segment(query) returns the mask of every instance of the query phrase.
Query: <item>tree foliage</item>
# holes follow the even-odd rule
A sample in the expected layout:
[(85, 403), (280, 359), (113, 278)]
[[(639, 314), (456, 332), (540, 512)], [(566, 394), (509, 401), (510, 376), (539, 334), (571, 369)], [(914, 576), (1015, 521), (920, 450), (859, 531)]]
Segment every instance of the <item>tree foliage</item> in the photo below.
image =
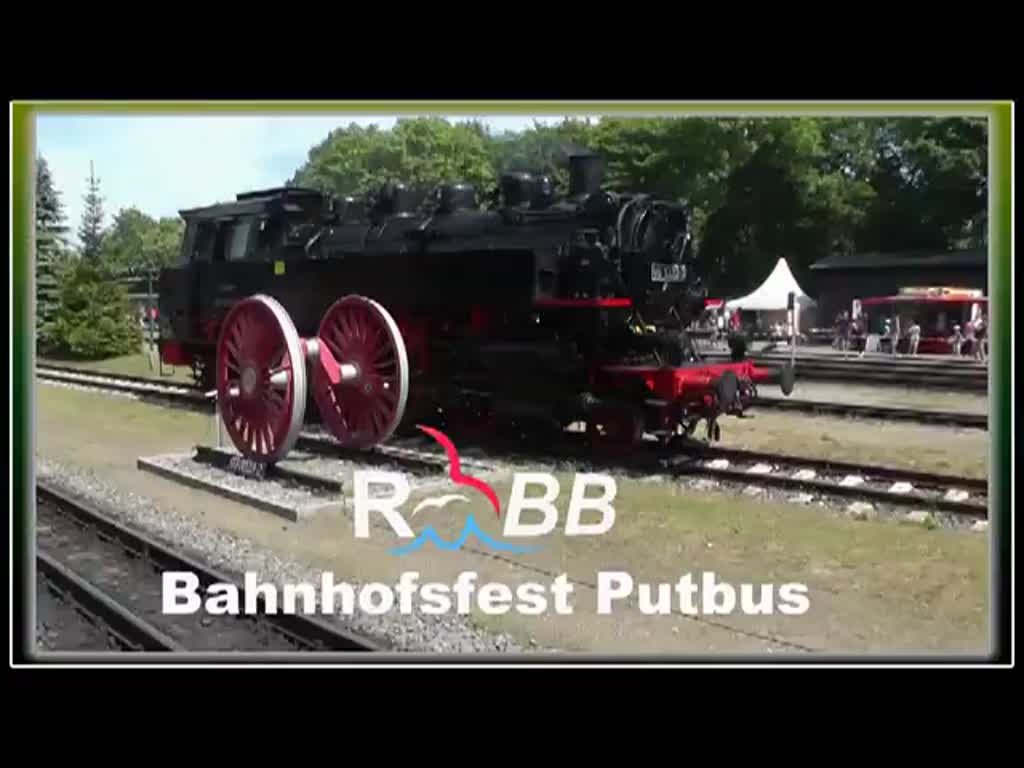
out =
[(177, 259), (184, 230), (184, 223), (179, 219), (166, 217), (158, 220), (145, 214), (136, 207), (123, 208), (115, 215), (111, 227), (105, 232), (101, 252), (101, 260), (106, 269), (116, 274), (143, 274), (171, 264)]
[(563, 193), (568, 186), (567, 156), (581, 150), (598, 151), (606, 160), (605, 186), (625, 192), (644, 192), (688, 203), (693, 213), (695, 244), (709, 275), (711, 289), (720, 295), (733, 295), (754, 288), (784, 255), (800, 280), (813, 290), (809, 264), (834, 253), (967, 248), (985, 244), (987, 141), (985, 120), (961, 118), (614, 118), (591, 121), (569, 118), (556, 125), (536, 124), (521, 132), (489, 135), (477, 124), (450, 124), (439, 118), (400, 120), (392, 130), (351, 126), (336, 130), (312, 150), (291, 181), (343, 194), (359, 195), (386, 181), (402, 181), (417, 186), (458, 179), (490, 188), (504, 170), (549, 173)]
[[(352, 124), (334, 130), (315, 146), (287, 183), (314, 187), (342, 195), (362, 195), (388, 182), (403, 182), (423, 193), (441, 181), (476, 184), (484, 201), (503, 171), (526, 171), (549, 174), (560, 192), (568, 191), (568, 156), (580, 151), (597, 151), (606, 159), (605, 187), (622, 192), (641, 192), (686, 203), (692, 212), (694, 242), (711, 290), (719, 296), (737, 295), (759, 285), (780, 256), (786, 257), (800, 281), (813, 292), (810, 264), (833, 253), (971, 248), (987, 242), (987, 124), (980, 118), (722, 118), (718, 117), (566, 119), (555, 125), (536, 124), (520, 132), (491, 135), (480, 122), (452, 123), (437, 117), (401, 119), (389, 130)], [(70, 259), (63, 205), (46, 160), (39, 158), (36, 193), (37, 324), (41, 341), (80, 355), (118, 354), (137, 348), (139, 330), (127, 298), (111, 275), (141, 274), (176, 261), (184, 225), (176, 218), (154, 219), (133, 206), (119, 211), (107, 229), (100, 182), (90, 164), (84, 215), (78, 229), (81, 260)]]
[(104, 217), (103, 198), (100, 191), (100, 181), (95, 175), (92, 164), (90, 162), (90, 174), (88, 178), (88, 190), (85, 196), (85, 205), (78, 233), (78, 237), (81, 244), (81, 257), (88, 259), (97, 259), (100, 255), (103, 241)]
[(62, 199), (46, 159), (39, 156), (36, 165), (35, 203), (35, 258), (36, 302), (35, 323), (38, 348), (44, 351), (58, 343), (54, 325), (59, 298), (59, 288), (62, 270), (69, 256), (67, 238), (68, 228)]
[(109, 271), (87, 259), (80, 259), (66, 274), (61, 286), (55, 324), (61, 352), (77, 357), (94, 359), (133, 353), (138, 350), (142, 339), (141, 328), (126, 292)]
[(465, 181), (482, 187), (494, 183), (488, 135), (479, 123), (451, 124), (440, 118), (399, 120), (392, 130), (383, 131), (373, 126), (363, 128), (355, 124), (335, 130), (322, 142), (311, 149), (308, 160), (295, 174), (289, 183), (345, 194), (363, 194), (387, 182), (403, 182), (411, 187), (424, 189), (440, 181)]

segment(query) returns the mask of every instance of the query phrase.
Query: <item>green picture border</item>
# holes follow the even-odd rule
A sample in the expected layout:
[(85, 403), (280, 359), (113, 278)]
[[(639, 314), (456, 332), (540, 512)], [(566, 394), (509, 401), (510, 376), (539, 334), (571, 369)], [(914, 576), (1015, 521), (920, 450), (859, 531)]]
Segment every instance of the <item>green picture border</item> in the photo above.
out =
[[(12, 141), (12, 396), (12, 567), (24, 570), (33, 551), (31, 540), (34, 498), (34, 403), (33, 394), (34, 342), (34, 196), (35, 118), (39, 115), (209, 115), (213, 114), (350, 115), (479, 115), (758, 116), (983, 116), (989, 118), (989, 174), (990, 236), (989, 240), (990, 392), (990, 534), (993, 541), (991, 611), (1011, 610), (1010, 596), (999, 592), (1011, 565), (1012, 529), (1012, 257), (1013, 253), (1012, 198), (1013, 102), (984, 102), (632, 102), (548, 101), (537, 102), (471, 101), (250, 102), (186, 101), (17, 101), (11, 103)], [(993, 647), (992, 653), (1008, 656), (1012, 649)], [(993, 644), (1001, 637), (993, 625)]]

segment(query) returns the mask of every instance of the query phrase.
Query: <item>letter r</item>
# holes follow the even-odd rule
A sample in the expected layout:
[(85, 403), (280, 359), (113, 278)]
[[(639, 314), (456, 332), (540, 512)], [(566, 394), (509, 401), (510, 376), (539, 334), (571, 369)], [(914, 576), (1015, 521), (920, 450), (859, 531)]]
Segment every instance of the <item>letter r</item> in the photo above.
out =
[[(388, 522), (397, 535), (404, 538), (412, 538), (414, 534), (402, 515), (397, 511), (397, 507), (406, 502), (410, 494), (410, 489), (406, 478), (398, 473), (368, 470), (358, 470), (353, 472), (353, 494), (355, 533), (356, 538), (369, 538), (369, 513), (373, 511), (380, 512)], [(371, 484), (389, 485), (395, 490), (390, 496), (373, 498), (369, 490)]]

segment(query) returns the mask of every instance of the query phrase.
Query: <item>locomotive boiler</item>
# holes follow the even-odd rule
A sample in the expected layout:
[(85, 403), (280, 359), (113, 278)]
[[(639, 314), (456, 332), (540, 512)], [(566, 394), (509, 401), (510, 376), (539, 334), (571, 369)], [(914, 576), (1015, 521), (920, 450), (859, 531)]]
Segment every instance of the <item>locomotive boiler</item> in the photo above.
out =
[[(559, 196), (547, 175), (506, 173), (485, 200), (469, 183), (439, 183), (424, 195), (400, 183), (387, 184), (362, 198), (340, 197), (296, 186), (239, 194), (233, 202), (180, 211), (186, 225), (180, 261), (159, 274), (160, 355), (166, 363), (191, 366), (200, 385), (215, 390), (225, 428), (239, 451), (252, 458), (276, 462), (292, 447), (308, 416), (316, 416), (342, 445), (367, 449), (418, 423), (458, 431), (557, 431), (581, 421), (599, 444), (630, 445), (647, 433), (665, 440), (692, 433), (702, 419), (716, 438), (720, 414), (740, 413), (770, 374), (737, 354), (730, 363), (711, 365), (701, 359), (685, 330), (702, 309), (706, 293), (697, 270), (687, 206), (641, 193), (624, 194), (604, 189), (602, 158), (580, 153), (570, 158), (570, 188)], [(780, 380), (786, 395), (793, 389), (791, 369)]]

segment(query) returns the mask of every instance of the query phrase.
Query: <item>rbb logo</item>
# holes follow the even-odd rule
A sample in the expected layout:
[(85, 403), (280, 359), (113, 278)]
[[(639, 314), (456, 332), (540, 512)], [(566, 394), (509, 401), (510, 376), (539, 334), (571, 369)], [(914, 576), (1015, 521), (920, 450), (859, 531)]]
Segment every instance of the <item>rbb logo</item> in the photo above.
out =
[[(562, 490), (557, 479), (549, 473), (539, 472), (515, 473), (504, 515), (497, 495), (491, 486), (479, 479), (463, 473), (457, 451), (449, 438), (437, 430), (421, 426), (421, 430), (430, 435), (444, 447), (449, 461), (449, 477), (456, 487), (470, 489), (486, 499), (499, 519), (503, 519), (503, 533), (506, 538), (519, 539), (544, 536), (555, 531), (560, 518), (559, 501)], [(362, 539), (370, 538), (371, 516), (379, 515), (399, 537), (415, 540), (409, 545), (393, 551), (397, 554), (406, 554), (419, 548), (429, 540), (442, 549), (458, 549), (472, 535), (493, 548), (505, 551), (526, 552), (535, 549), (495, 540), (479, 527), (471, 514), (467, 515), (461, 534), (454, 543), (445, 541), (428, 525), (416, 536), (402, 508), (412, 495), (409, 484), (404, 474), (381, 471), (355, 471), (353, 493), (355, 536)], [(610, 530), (615, 520), (614, 500), (617, 488), (614, 478), (601, 474), (580, 473), (575, 475), (565, 510), (564, 532), (566, 536), (600, 535)], [(408, 514), (412, 516), (425, 507), (443, 508), (453, 501), (471, 502), (470, 498), (459, 492), (422, 500)]]
[[(531, 473), (516, 473), (505, 510), (503, 533), (507, 538), (545, 536), (555, 530), (560, 514), (557, 504), (561, 489), (557, 479), (552, 474), (535, 472)], [(376, 471), (355, 471), (353, 497), (356, 538), (370, 537), (370, 517), (374, 512), (386, 520), (397, 535), (404, 538), (413, 538), (415, 534), (400, 509), (409, 499), (411, 490), (406, 477), (399, 473)], [(574, 479), (566, 510), (564, 533), (569, 536), (605, 534), (614, 525), (615, 513), (612, 503), (617, 491), (615, 480), (609, 476), (600, 474), (577, 474)], [(426, 505), (441, 507), (454, 500), (469, 500), (460, 495), (440, 497), (438, 503)], [(523, 520), (526, 509), (540, 513), (540, 520)], [(590, 510), (598, 513), (596, 521), (583, 519), (583, 512)], [(590, 495), (588, 488), (600, 488), (600, 495)]]

